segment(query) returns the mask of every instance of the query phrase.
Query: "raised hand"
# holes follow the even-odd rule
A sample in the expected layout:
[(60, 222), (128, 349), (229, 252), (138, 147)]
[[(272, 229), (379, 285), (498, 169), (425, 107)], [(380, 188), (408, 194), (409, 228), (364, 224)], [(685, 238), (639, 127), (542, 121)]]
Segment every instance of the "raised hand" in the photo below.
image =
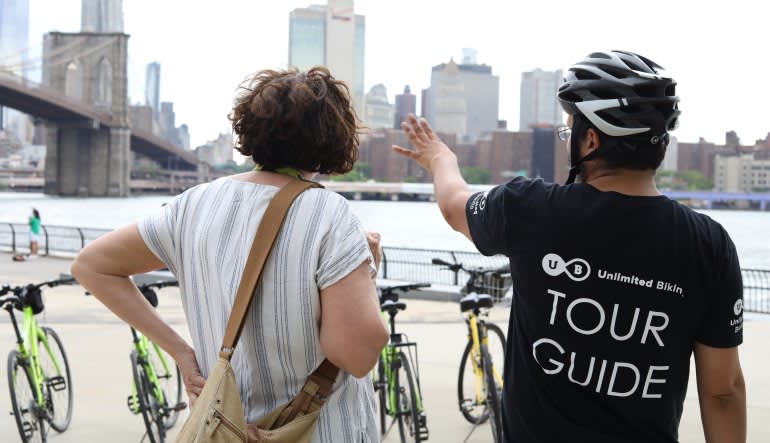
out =
[(422, 167), (432, 173), (432, 164), (435, 159), (443, 155), (454, 155), (450, 149), (439, 138), (432, 129), (426, 119), (422, 118), (418, 119), (415, 115), (409, 114), (406, 121), (401, 123), (401, 128), (407, 136), (410, 144), (416, 148), (412, 150), (394, 144), (392, 148), (395, 152), (406, 157), (414, 160)]

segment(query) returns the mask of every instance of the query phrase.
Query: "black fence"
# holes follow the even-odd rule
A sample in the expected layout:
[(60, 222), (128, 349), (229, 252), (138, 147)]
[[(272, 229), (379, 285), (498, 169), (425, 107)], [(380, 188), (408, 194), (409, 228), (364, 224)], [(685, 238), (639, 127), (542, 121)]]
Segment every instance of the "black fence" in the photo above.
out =
[[(44, 255), (75, 256), (87, 243), (110, 231), (102, 229), (73, 227), (50, 225), (41, 225), (41, 230), (39, 244), (39, 252)], [(29, 252), (29, 226), (21, 223), (0, 223), (0, 249), (15, 252)]]
[[(496, 269), (508, 263), (507, 258), (502, 256), (487, 257), (476, 252), (390, 247), (385, 247), (380, 276), (385, 279), (412, 282), (426, 282), (434, 285), (462, 287), (467, 284), (470, 274), (462, 270), (454, 272), (432, 263), (434, 257), (452, 264), (460, 263), (466, 268), (477, 268)], [(45, 255), (74, 256), (87, 244), (109, 231), (103, 229), (42, 225), (39, 246), (40, 253)], [(770, 314), (770, 270), (742, 269), (744, 288), (744, 310), (750, 312)], [(0, 250), (16, 252), (27, 252), (29, 248), (29, 226), (21, 223), (0, 223)], [(491, 274), (478, 283), (486, 292), (496, 297), (502, 297), (511, 285), (510, 274)]]
[(770, 313), (770, 270), (746, 269), (742, 269), (742, 273), (744, 289), (744, 310), (748, 312), (764, 313), (766, 314)]

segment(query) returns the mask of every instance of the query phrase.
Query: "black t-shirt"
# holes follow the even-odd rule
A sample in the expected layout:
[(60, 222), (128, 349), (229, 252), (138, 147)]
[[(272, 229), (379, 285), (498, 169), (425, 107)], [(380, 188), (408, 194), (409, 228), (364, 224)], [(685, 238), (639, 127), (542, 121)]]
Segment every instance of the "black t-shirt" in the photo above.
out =
[(725, 230), (713, 220), (663, 196), (639, 197), (600, 191), (585, 183), (563, 186), (520, 178), (471, 197), (465, 210), (475, 246), (486, 255), (503, 254), (509, 257), (514, 285), (504, 368), (503, 425), (506, 442), (676, 442), (689, 373), (690, 358), (695, 341), (714, 347), (735, 347), (742, 342), (742, 282), (736, 249)]

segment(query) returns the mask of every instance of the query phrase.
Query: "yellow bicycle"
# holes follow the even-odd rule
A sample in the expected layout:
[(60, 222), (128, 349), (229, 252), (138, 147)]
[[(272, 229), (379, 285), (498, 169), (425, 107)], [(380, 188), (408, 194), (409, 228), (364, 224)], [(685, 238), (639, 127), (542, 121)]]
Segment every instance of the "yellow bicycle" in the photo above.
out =
[(468, 281), (461, 291), (460, 309), (464, 316), (468, 331), (467, 338), (468, 342), (462, 355), (458, 379), (458, 399), (460, 411), (466, 420), (475, 425), (489, 421), (495, 443), (502, 442), (501, 407), (503, 381), (501, 370), (504, 360), (506, 339), (501, 329), (493, 323), (485, 321), (489, 311), (495, 304), (492, 296), (480, 292), (484, 289), (483, 282), (487, 280), (490, 274), (507, 272), (505, 268), (466, 268), (461, 263), (451, 264), (435, 257), (431, 262), (454, 272), (463, 271), (469, 274)]

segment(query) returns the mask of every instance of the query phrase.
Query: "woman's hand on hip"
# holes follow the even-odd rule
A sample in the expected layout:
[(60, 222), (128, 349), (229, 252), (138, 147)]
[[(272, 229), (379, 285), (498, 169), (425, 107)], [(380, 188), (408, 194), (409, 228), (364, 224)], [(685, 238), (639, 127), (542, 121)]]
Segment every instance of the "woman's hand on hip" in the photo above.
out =
[(197, 400), (203, 389), (206, 380), (202, 375), (198, 366), (194, 350), (190, 347), (173, 356), (180, 371), (182, 378), (189, 400), (191, 409)]

